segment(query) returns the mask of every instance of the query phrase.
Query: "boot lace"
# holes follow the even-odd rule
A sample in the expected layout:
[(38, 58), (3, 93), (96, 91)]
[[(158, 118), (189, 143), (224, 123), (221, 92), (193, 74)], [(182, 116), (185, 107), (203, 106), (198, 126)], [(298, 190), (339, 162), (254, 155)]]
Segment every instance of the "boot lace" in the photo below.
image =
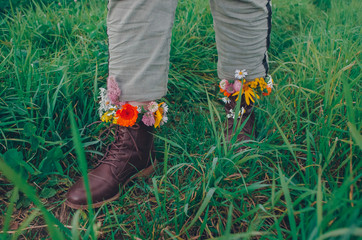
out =
[[(126, 142), (132, 141), (132, 145), (136, 147), (137, 148), (136, 142), (135, 141), (129, 131), (126, 127), (118, 126), (116, 126), (114, 135), (115, 137), (114, 141), (109, 145), (108, 146), (104, 155), (102, 159), (98, 161), (98, 165), (102, 164), (103, 163), (108, 164), (112, 166), (117, 167), (115, 163), (113, 162), (121, 161), (127, 154), (127, 149), (129, 152), (130, 148), (130, 145)], [(111, 130), (114, 128), (114, 124), (109, 127), (104, 131), (107, 131), (106, 137), (107, 137), (111, 134)]]

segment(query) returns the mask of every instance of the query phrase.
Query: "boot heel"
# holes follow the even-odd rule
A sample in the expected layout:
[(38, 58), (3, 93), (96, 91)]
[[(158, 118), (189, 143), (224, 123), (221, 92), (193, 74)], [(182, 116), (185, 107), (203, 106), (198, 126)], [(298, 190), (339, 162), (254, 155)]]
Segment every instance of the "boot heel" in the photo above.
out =
[(134, 178), (141, 177), (141, 178), (145, 178), (149, 176), (153, 173), (155, 169), (154, 169), (157, 164), (157, 160), (156, 159), (153, 163), (153, 164), (146, 168), (141, 171), (134, 176)]

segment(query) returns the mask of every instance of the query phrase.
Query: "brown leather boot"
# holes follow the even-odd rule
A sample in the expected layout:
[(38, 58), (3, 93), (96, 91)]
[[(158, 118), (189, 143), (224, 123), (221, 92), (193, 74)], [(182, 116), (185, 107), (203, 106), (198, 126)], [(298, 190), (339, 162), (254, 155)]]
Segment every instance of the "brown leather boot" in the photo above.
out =
[[(255, 137), (255, 133), (254, 128), (255, 119), (253, 107), (252, 103), (249, 105), (246, 104), (244, 96), (241, 96), (241, 101), (240, 110), (235, 109), (237, 105), (236, 98), (238, 96), (230, 96), (230, 101), (225, 104), (225, 110), (228, 118), (226, 127), (225, 132), (226, 141), (230, 142), (234, 136), (238, 129), (233, 130), (234, 122), (234, 118), (238, 118), (237, 125), (237, 126), (241, 126), (245, 121), (247, 121), (242, 129), (236, 138), (236, 142), (241, 142), (252, 139), (250, 137)], [(240, 111), (240, 118), (237, 117)], [(241, 150), (246, 147), (242, 147)]]
[[(138, 176), (149, 176), (153, 171), (153, 167), (155, 163), (151, 164), (151, 159), (154, 159), (153, 138), (152, 132), (153, 128), (140, 123), (130, 127), (126, 127), (116, 126), (115, 141), (109, 145), (104, 156), (100, 161), (97, 167), (88, 173), (89, 185), (93, 203), (92, 207), (97, 208), (107, 202), (113, 201), (120, 196), (120, 188), (128, 183), (129, 181)], [(72, 208), (79, 209), (87, 208), (87, 200), (86, 193), (83, 182), (83, 178), (81, 178), (69, 189), (66, 195), (66, 205)]]

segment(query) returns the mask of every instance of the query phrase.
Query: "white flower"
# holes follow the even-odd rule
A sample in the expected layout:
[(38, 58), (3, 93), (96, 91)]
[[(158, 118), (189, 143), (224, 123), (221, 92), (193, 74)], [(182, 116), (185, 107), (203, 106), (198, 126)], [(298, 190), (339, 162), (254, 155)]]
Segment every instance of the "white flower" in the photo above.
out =
[(238, 80), (245, 78), (245, 77), (247, 74), (247, 73), (245, 69), (241, 70), (236, 70), (235, 73), (235, 79), (240, 79)]
[[(164, 113), (167, 113), (169, 108), (168, 109), (168, 105), (165, 103), (163, 103), (162, 106)], [(165, 117), (165, 114), (164, 115)]]
[(225, 116), (229, 119), (230, 118), (234, 118), (235, 117), (234, 114), (228, 114)]
[(268, 86), (273, 89), (273, 80), (271, 76), (269, 74), (268, 77), (269, 81), (267, 83)]
[(242, 116), (245, 112), (245, 110), (243, 106), (241, 109), (241, 114)]
[(162, 120), (161, 124), (164, 125), (162, 124), (167, 123), (168, 119), (168, 118), (165, 114), (162, 119)]
[[(231, 109), (230, 109), (228, 114), (227, 115), (226, 114), (227, 118), (232, 118), (234, 119), (236, 115), (234, 111)], [(245, 112), (245, 111), (244, 107), (242, 107), (238, 114), (238, 119), (240, 119), (243, 115)]]
[(225, 116), (228, 118), (235, 118), (235, 114), (233, 110), (231, 109), (230, 109), (228, 114)]
[(163, 110), (163, 114), (162, 119), (160, 125), (162, 125), (166, 123), (167, 123), (168, 119), (167, 115), (168, 109), (168, 105), (165, 103), (164, 102), (161, 106)]
[(100, 95), (97, 97), (103, 99), (106, 97), (107, 93), (106, 94), (106, 89), (102, 88), (98, 89), (100, 90)]
[(228, 85), (228, 81), (226, 79), (222, 79), (224, 80), (221, 80), (219, 85), (222, 90), (226, 90), (226, 86)]
[(227, 97), (225, 97), (221, 99), (225, 104), (228, 104), (232, 101)]
[(107, 115), (108, 116), (112, 116), (116, 114), (116, 111), (112, 110), (114, 111), (110, 111)]
[(153, 101), (149, 103), (147, 107), (149, 111), (151, 111), (153, 113), (157, 111), (158, 109), (158, 104), (155, 102)]
[(238, 119), (240, 119), (243, 115), (245, 112), (244, 106), (243, 108), (242, 106), (241, 111), (239, 111), (238, 115)]
[(100, 88), (100, 94), (98, 98), (100, 98), (99, 108), (98, 109), (100, 117), (104, 114), (104, 112), (108, 111), (110, 107), (109, 104), (109, 100), (107, 94), (106, 89), (102, 88)]

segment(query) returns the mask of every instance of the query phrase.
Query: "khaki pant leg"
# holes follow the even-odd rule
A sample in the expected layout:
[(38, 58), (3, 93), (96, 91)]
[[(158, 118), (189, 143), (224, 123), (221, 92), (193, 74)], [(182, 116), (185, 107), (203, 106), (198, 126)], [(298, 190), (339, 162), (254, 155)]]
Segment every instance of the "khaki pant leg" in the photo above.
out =
[(169, 65), (169, 59), (171, 36), (171, 32), (173, 24), (177, 0), (109, 0), (108, 5), (107, 30), (109, 45), (109, 75), (115, 77), (121, 91), (121, 101), (146, 101), (159, 99), (165, 95), (167, 91), (167, 85)]
[(210, 0), (210, 3), (214, 21), (218, 54), (218, 75), (220, 79), (234, 80), (234, 74), (236, 69), (246, 69), (248, 73), (246, 80), (251, 81), (257, 78), (266, 76), (268, 72), (268, 61), (267, 50), (269, 46), (271, 25), (271, 4), (270, 0)]

